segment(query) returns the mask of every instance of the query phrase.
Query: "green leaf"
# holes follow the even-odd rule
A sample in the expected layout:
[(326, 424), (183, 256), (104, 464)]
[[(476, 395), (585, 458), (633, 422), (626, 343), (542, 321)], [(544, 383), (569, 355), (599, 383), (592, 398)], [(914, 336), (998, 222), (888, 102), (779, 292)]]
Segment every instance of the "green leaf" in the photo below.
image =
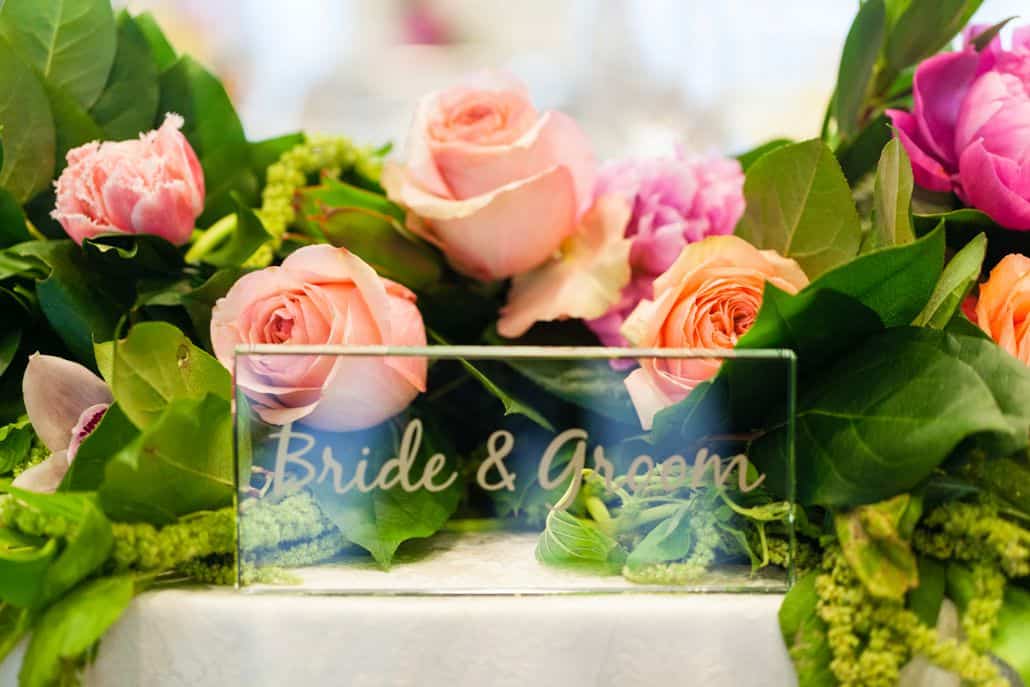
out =
[[(608, 360), (526, 359), (505, 359), (505, 364), (546, 391), (565, 401), (624, 423), (636, 417), (621, 374), (612, 369)], [(487, 336), (487, 343), (494, 345), (511, 345), (519, 342), (505, 340), (494, 334)]]
[[(522, 415), (544, 429), (555, 432), (553, 425), (535, 409), (511, 395), (478, 368), (467, 360), (463, 358), (457, 358), (458, 361), (467, 372), (491, 395), (502, 403), (506, 415)], [(431, 338), (441, 345), (450, 345), (444, 339), (434, 332), (430, 332)]]
[(110, 406), (97, 426), (81, 444), (60, 486), (60, 491), (96, 491), (103, 482), (107, 464), (116, 454), (135, 440), (141, 434), (126, 416), (117, 403)]
[(124, 309), (119, 294), (112, 293), (111, 289), (123, 288), (127, 285), (107, 281), (89, 265), (82, 250), (70, 240), (23, 243), (15, 248), (19, 255), (39, 260), (49, 268), (49, 273), (37, 283), (36, 288), (40, 308), (53, 329), (78, 361), (88, 365), (94, 364), (93, 341), (109, 338), (113, 335), (120, 314)]
[(1030, 683), (1030, 592), (1009, 583), (1006, 589), (993, 638), (991, 650), (993, 654), (1002, 660), (1018, 674), (1024, 683)]
[(815, 278), (827, 271), (852, 259), (858, 252), (861, 239), (861, 225), (848, 185), (832, 152), (822, 141), (813, 140), (780, 148), (763, 156), (748, 172), (744, 187), (747, 209), (736, 230), (738, 235), (760, 248), (777, 250), (785, 256), (795, 258), (810, 278)]
[(871, 595), (878, 598), (901, 601), (909, 590), (917, 587), (919, 583), (918, 566), (910, 545), (899, 532), (906, 510), (911, 507), (912, 500), (910, 494), (902, 494), (887, 501), (857, 508), (849, 512), (834, 514), (835, 528), (841, 547), (850, 567)]
[(944, 264), (945, 240), (943, 229), (939, 229), (916, 242), (907, 245), (879, 250), (857, 258), (849, 263), (825, 274), (807, 287), (805, 291), (832, 290), (851, 297), (877, 313), (886, 328), (909, 324), (925, 307), (932, 294)]
[(117, 51), (103, 91), (89, 112), (103, 131), (105, 140), (123, 140), (133, 138), (139, 133), (150, 129), (156, 117), (159, 100), (158, 67), (153, 57), (145, 35), (127, 11), (123, 11), (117, 18)]
[[(23, 242), (33, 240), (28, 230), (24, 213), (20, 205), (11, 193), (4, 188), (0, 188), (0, 248), (5, 248)], [(0, 143), (0, 170), (3, 165), (3, 156), (2, 143)]]
[(548, 565), (581, 569), (585, 568), (607, 573), (614, 573), (621, 569), (626, 559), (626, 553), (615, 539), (603, 532), (591, 521), (576, 517), (563, 510), (552, 510), (547, 517), (545, 530), (541, 534), (536, 547), (536, 558), (541, 562)]
[(321, 186), (308, 188), (301, 194), (302, 212), (312, 233), (319, 235), (334, 245), (346, 247), (371, 265), (382, 276), (399, 282), (417, 291), (438, 284), (444, 269), (440, 253), (433, 247), (410, 234), (405, 227), (403, 210), (382, 195), (327, 178)]
[(0, 186), (11, 194), (17, 202), (22, 204), (49, 186), (55, 170), (56, 134), (48, 98), (42, 84), (33, 69), (21, 60), (1, 33), (0, 36), (0, 92), (17, 96), (0, 99), (0, 127), (3, 131), (5, 142), (5, 154), (0, 174)]
[(922, 556), (918, 557), (918, 586), (909, 593), (907, 601), (909, 607), (919, 618), (924, 625), (933, 628), (937, 627), (940, 610), (944, 599), (947, 581), (945, 564), (933, 558)]
[(885, 51), (887, 74), (896, 74), (906, 67), (916, 63), (940, 50), (962, 29), (982, 3), (982, 0), (911, 0), (897, 19), (888, 37)]
[(247, 206), (239, 195), (234, 192), (230, 194), (234, 203), (236, 213), (234, 230), (225, 243), (203, 257), (203, 261), (218, 267), (240, 267), (261, 246), (272, 239), (259, 218), (253, 210)]
[(84, 241), (82, 247), (87, 258), (97, 271), (102, 272), (110, 278), (131, 279), (147, 276), (180, 274), (184, 266), (184, 261), (179, 249), (162, 237), (143, 234), (103, 234)]
[(103, 132), (85, 109), (67, 91), (47, 82), (45, 88), (49, 101), (56, 131), (57, 153), (57, 172), (64, 168), (68, 151), (89, 142), (103, 138)]
[[(897, 328), (870, 338), (820, 374), (800, 398), (796, 420), (796, 485), (800, 503), (842, 507), (880, 501), (915, 487), (960, 446), (1008, 455), (1025, 447), (1030, 433), (1030, 370), (989, 341), (925, 329)], [(774, 484), (778, 466), (786, 465), (781, 432), (780, 428), (753, 443), (750, 459), (769, 476), (770, 488), (783, 489), (783, 485)]]
[(204, 226), (234, 211), (233, 191), (239, 193), (245, 205), (251, 206), (257, 202), (257, 177), (251, 166), (250, 149), (241, 122), (223, 85), (217, 78), (188, 56), (184, 56), (161, 74), (159, 113), (176, 112), (186, 120), (183, 132), (195, 150), (204, 171), (206, 190), (205, 212), (198, 220), (199, 226)]
[(911, 217), (911, 200), (914, 184), (910, 160), (899, 140), (895, 137), (885, 147), (878, 166), (874, 189), (874, 205), (872, 230), (868, 237), (869, 248), (877, 248), (908, 244), (916, 240)]
[(691, 550), (694, 539), (689, 506), (685, 504), (669, 517), (659, 522), (632, 550), (626, 560), (626, 566), (631, 569), (637, 569), (649, 565), (674, 561), (685, 558)]
[(793, 140), (780, 138), (772, 140), (762, 144), (748, 151), (736, 156), (736, 158), (741, 165), (743, 171), (747, 172), (753, 164), (766, 154), (783, 147), (795, 143)]
[(23, 463), (27, 458), (31, 449), (34, 432), (32, 426), (26, 418), (17, 422), (0, 427), (0, 475), (9, 473), (17, 466)]
[(818, 573), (812, 572), (801, 577), (790, 589), (784, 599), (778, 615), (781, 633), (788, 648), (798, 677), (799, 687), (834, 687), (838, 682), (829, 667), (833, 657), (828, 640), (826, 624), (819, 618), (817, 611), (818, 596), (815, 584)]
[(943, 329), (959, 310), (963, 301), (979, 278), (986, 253), (987, 241), (985, 235), (981, 233), (954, 256), (945, 269), (937, 283), (929, 301), (913, 322), (914, 325)]
[[(398, 484), (389, 489), (378, 488), (366, 493), (351, 491), (345, 494), (337, 494), (331, 479), (309, 488), (315, 496), (322, 510), (339, 529), (345, 538), (369, 552), (381, 569), (389, 568), (401, 543), (413, 539), (429, 537), (439, 531), (456, 511), (463, 487), (458, 479), (442, 491), (419, 490), (407, 492)], [(386, 460), (397, 456), (399, 451), (399, 429), (407, 423), (395, 420), (368, 431), (321, 435), (319, 440), (332, 445), (334, 458), (343, 465), (346, 474), (353, 472), (362, 447), (371, 447), (375, 453), (369, 457), (368, 474), (375, 474)], [(411, 475), (421, 475), (431, 456), (439, 453), (447, 458), (440, 473), (442, 479), (456, 470), (453, 447), (445, 445), (445, 437), (432, 423), (425, 423), (421, 448), (413, 461)]]
[(136, 16), (134, 20), (144, 37), (149, 47), (153, 59), (159, 72), (164, 72), (174, 66), (178, 60), (178, 56), (174, 48), (168, 40), (153, 15), (148, 11)]
[(58, 540), (49, 540), (42, 546), (35, 548), (0, 548), (0, 598), (4, 603), (23, 608), (31, 608), (40, 596), (46, 574), (58, 552)]
[(208, 395), (201, 399), (177, 398), (169, 401), (160, 416), (150, 422), (138, 437), (112, 457), (107, 464), (99, 495), (103, 508), (113, 519), (123, 521), (145, 521), (157, 525), (172, 523), (179, 517), (199, 510), (213, 510), (229, 505), (233, 495), (232, 417), (228, 400), (216, 395)]
[(846, 39), (839, 67), (836, 92), (833, 104), (833, 112), (841, 135), (848, 138), (857, 132), (859, 120), (869, 94), (872, 77), (886, 34), (886, 10), (882, 0), (867, 0), (862, 3)]
[(183, 333), (173, 326), (162, 322), (147, 322), (134, 326), (125, 340), (97, 344), (97, 360), (110, 359), (110, 369), (101, 364), (101, 371), (111, 388), (113, 396), (127, 417), (138, 427), (145, 428), (159, 419), (171, 403), (181, 400), (199, 401), (212, 394), (226, 401), (231, 398), (231, 380), (229, 372), (213, 357), (193, 344)]
[(77, 658), (88, 652), (123, 613), (134, 596), (135, 586), (131, 575), (97, 579), (81, 585), (72, 593), (49, 608), (40, 619), (27, 648), (19, 676), (19, 687), (52, 687), (61, 673), (63, 662)]
[(852, 138), (843, 142), (836, 150), (836, 154), (844, 174), (849, 184), (856, 187), (871, 173), (875, 170), (884, 148), (890, 141), (892, 137), (892, 130), (889, 121), (885, 115), (879, 115), (871, 120), (859, 133)]
[(34, 616), (30, 610), (2, 603), (0, 607), (0, 663), (4, 660), (15, 648), (29, 631), (34, 621)]
[(116, 27), (110, 3), (103, 0), (8, 0), (0, 6), (0, 31), (29, 64), (37, 70), (47, 82), (69, 94), (83, 107), (89, 108), (101, 93), (114, 60), (116, 48)]
[(93, 495), (76, 493), (39, 494), (8, 486), (4, 490), (45, 515), (61, 517), (69, 523), (68, 531), (64, 536), (64, 545), (47, 567), (45, 575), (38, 579), (39, 586), (36, 590), (31, 603), (41, 608), (62, 596), (105, 563), (113, 546), (113, 536), (110, 523), (98, 507)]
[(948, 245), (957, 251), (967, 245), (981, 234), (985, 234), (987, 239), (986, 254), (984, 265), (988, 269), (994, 265), (1010, 253), (1027, 253), (1026, 238), (1022, 232), (1014, 231), (1002, 227), (981, 211), (969, 208), (950, 211), (915, 215), (914, 220), (917, 234), (923, 234), (937, 227), (942, 221), (945, 225)]

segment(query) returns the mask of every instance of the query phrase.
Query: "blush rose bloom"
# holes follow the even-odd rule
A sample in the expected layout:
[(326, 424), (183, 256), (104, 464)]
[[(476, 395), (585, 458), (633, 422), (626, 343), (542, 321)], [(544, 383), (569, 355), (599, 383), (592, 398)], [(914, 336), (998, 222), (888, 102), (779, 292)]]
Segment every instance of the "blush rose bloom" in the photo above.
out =
[[(761, 251), (736, 236), (718, 236), (688, 245), (671, 267), (654, 282), (654, 300), (643, 300), (623, 325), (622, 334), (636, 347), (663, 348), (731, 349), (754, 322), (761, 305), (766, 281), (793, 295), (808, 285), (808, 279), (797, 263), (770, 250)], [(630, 373), (625, 383), (644, 429), (650, 429), (657, 412), (684, 399), (698, 385), (714, 376), (722, 363), (719, 359), (641, 359), (639, 368)]]
[[(231, 371), (236, 347), (241, 344), (356, 345), (423, 346), (427, 342), (423, 321), (415, 302), (415, 295), (404, 286), (380, 277), (367, 263), (345, 249), (321, 245), (300, 248), (280, 265), (244, 275), (216, 305), (212, 313), (211, 334), (215, 355)], [(333, 431), (350, 431), (374, 426), (403, 411), (426, 386), (427, 361), (420, 357), (356, 357), (308, 354), (304, 355), (237, 355), (234, 381), (253, 402), (262, 420), (277, 425), (298, 421), (315, 428)]]
[(196, 218), (203, 212), (205, 195), (204, 175), (195, 153), (180, 130), (184, 122), (178, 115), (168, 114), (160, 128), (140, 136), (139, 140), (100, 143), (92, 142), (69, 151), (67, 155), (68, 164), (56, 183), (56, 208), (50, 215), (60, 223), (71, 238), (80, 245), (86, 239), (105, 233), (149, 234), (159, 236), (176, 245), (183, 245), (190, 239)]
[(973, 27), (967, 34), (967, 45), (962, 51), (943, 53), (930, 58), (918, 65), (913, 82), (914, 107), (912, 113), (892, 109), (887, 113), (911, 159), (915, 180), (919, 185), (932, 191), (955, 192), (964, 203), (981, 210), (1002, 226), (1018, 230), (1030, 230), (1030, 26), (1015, 31), (1012, 50), (1005, 50), (998, 38), (979, 53), (969, 43), (969, 38), (980, 33), (984, 27)]
[(457, 271), (484, 281), (502, 279), (524, 273), (546, 261), (575, 229), (580, 216), (592, 203), (597, 164), (585, 135), (571, 118), (558, 112), (537, 112), (523, 84), (507, 74), (487, 72), (451, 89), (426, 95), (419, 103), (408, 143), (408, 158), (405, 165), (387, 164), (381, 180), (391, 199), (408, 209), (410, 229), (441, 248)]
[(976, 323), (999, 345), (1024, 363), (1030, 366), (1030, 257), (1019, 254), (1009, 254), (992, 271), (988, 280), (980, 286), (979, 298), (976, 307)]
[(597, 195), (616, 194), (626, 199), (633, 210), (625, 234), (632, 242), (630, 257), (631, 279), (622, 291), (619, 299), (598, 318), (587, 321), (588, 326), (606, 346), (624, 346), (628, 344), (620, 332), (623, 322), (642, 299), (651, 298), (653, 281), (672, 265), (686, 245), (710, 236), (731, 234), (745, 209), (743, 192), (744, 174), (738, 161), (719, 157), (690, 159), (680, 151), (675, 156), (654, 159), (621, 161), (604, 165), (601, 169), (596, 191)]

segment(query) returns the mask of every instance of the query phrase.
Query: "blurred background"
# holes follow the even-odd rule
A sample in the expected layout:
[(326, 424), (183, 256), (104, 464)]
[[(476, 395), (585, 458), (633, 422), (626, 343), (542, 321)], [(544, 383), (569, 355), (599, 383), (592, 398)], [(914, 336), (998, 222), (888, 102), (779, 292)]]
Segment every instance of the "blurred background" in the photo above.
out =
[[(841, 48), (858, 0), (437, 0), (115, 0), (135, 12), (152, 10), (180, 50), (193, 54), (223, 78), (239, 108), (250, 138), (258, 139), (298, 130), (344, 134), (361, 143), (403, 142), (416, 100), (424, 93), (445, 86), (464, 73), (486, 67), (505, 67), (526, 80), (539, 107), (566, 110), (582, 123), (602, 158), (667, 153), (677, 144), (692, 153), (739, 152), (774, 137), (806, 138), (817, 135), (834, 80)], [(989, 24), (1026, 11), (1026, 0), (987, 0), (975, 20)]]

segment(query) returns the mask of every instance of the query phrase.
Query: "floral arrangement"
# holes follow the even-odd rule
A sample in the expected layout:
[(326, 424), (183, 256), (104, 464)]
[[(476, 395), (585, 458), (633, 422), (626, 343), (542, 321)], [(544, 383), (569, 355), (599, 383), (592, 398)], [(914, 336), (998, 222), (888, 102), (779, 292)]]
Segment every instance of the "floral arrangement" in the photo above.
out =
[[(512, 511), (541, 533), (537, 556), (546, 564), (582, 564), (644, 584), (686, 584), (721, 556), (799, 569), (779, 618), (801, 685), (894, 685), (935, 665), (979, 686), (1030, 680), (1030, 32), (1020, 27), (1006, 43), (999, 26), (965, 28), (980, 1), (864, 0), (848, 37), (822, 135), (807, 142), (775, 141), (735, 158), (691, 159), (674, 150), (665, 158), (598, 162), (576, 122), (560, 112), (538, 112), (521, 82), (503, 73), (481, 73), (419, 102), (403, 158), (345, 140), (295, 134), (252, 143), (217, 77), (170, 45), (150, 15), (114, 14), (106, 0), (0, 2), (0, 83), (7, 94), (0, 108), (0, 485), (0, 657), (29, 636), (19, 683), (25, 687), (73, 684), (103, 635), (141, 589), (179, 579), (228, 584), (234, 577), (233, 387), (246, 397), (262, 420), (343, 432), (375, 431), (425, 395), (432, 372), (423, 358), (236, 359), (237, 344), (385, 345), (543, 343), (707, 350), (789, 348), (798, 356), (797, 506), (774, 483), (752, 494), (684, 489), (653, 510), (588, 473), (572, 508), (550, 511), (540, 496), (478, 506), (487, 516)], [(655, 359), (621, 370), (604, 364), (538, 377), (465, 371), (524, 422), (547, 421), (524, 397), (573, 396), (631, 406), (643, 432), (675, 431), (690, 413), (737, 379), (720, 359)], [(423, 519), (395, 519), (391, 533), (348, 534), (308, 490), (256, 506), (246, 545), (282, 567), (324, 560), (355, 546), (387, 568), (402, 541), (434, 535), (464, 504), (461, 483), (438, 493)], [(759, 467), (783, 466), (782, 428), (751, 407), (749, 454)], [(705, 517), (704, 498), (723, 499), (740, 526)], [(788, 554), (791, 523), (798, 539), (796, 556)], [(439, 440), (447, 429), (426, 427), (427, 440)]]

